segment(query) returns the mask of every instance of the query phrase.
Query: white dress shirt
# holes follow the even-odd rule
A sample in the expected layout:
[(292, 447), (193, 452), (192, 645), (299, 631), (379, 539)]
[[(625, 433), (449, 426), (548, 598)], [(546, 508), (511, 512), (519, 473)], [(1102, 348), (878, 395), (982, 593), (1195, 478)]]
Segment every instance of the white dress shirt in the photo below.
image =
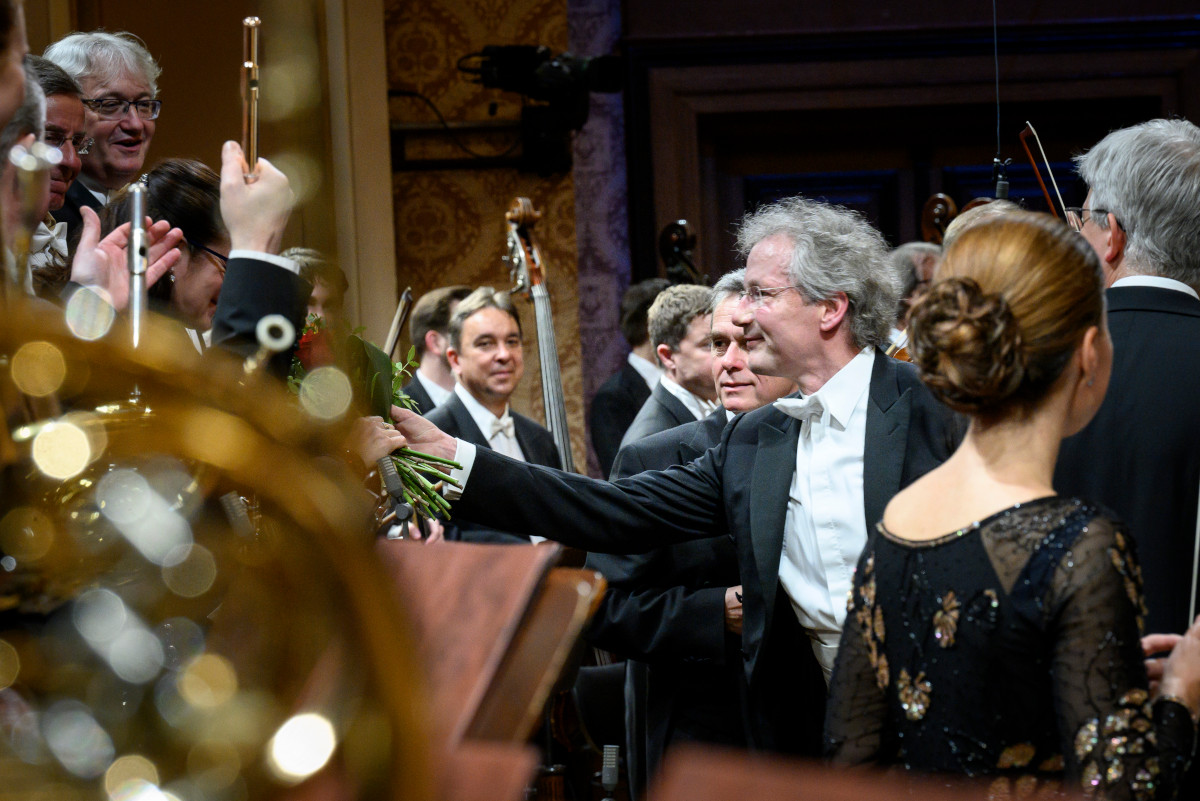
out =
[(1177, 280), (1160, 276), (1134, 275), (1119, 279), (1112, 284), (1112, 288), (1140, 286), (1169, 289), (1186, 293), (1195, 298), (1200, 299), (1196, 290), (1184, 283)]
[(498, 417), (485, 407), (460, 384), (456, 384), (454, 393), (459, 397), (493, 450), (504, 455), (525, 462), (525, 457), (516, 438), (511, 415), (507, 406), (502, 416)]
[[(461, 384), (456, 383), (454, 392), (461, 400), (493, 450), (511, 458), (521, 461), (527, 461), (515, 436), (515, 424), (507, 404), (502, 416), (498, 417), (478, 401)], [(452, 477), (459, 478), (465, 483), (466, 475), (469, 471), (471, 465), (458, 458), (460, 454), (456, 453), (456, 461), (463, 465), (463, 471), (451, 471)], [(545, 541), (544, 537), (530, 535), (531, 542), (535, 544)], [(461, 454), (462, 446), (470, 444), (460, 440), (458, 449)], [(459, 496), (446, 492), (446, 497), (452, 499)], [(474, 461), (474, 449), (472, 445), (470, 464)]]
[(53, 218), (48, 216), (47, 220), (40, 221), (32, 235), (28, 260), (28, 267), (30, 271), (41, 269), (56, 263), (68, 265), (67, 223), (63, 222), (56, 223)]
[(652, 389), (656, 385), (663, 374), (663, 370), (659, 365), (632, 352), (627, 355), (627, 361), (639, 374), (646, 383), (648, 388)]
[(813, 651), (829, 682), (839, 643), (856, 564), (867, 540), (863, 500), (863, 462), (870, 379), (875, 357), (874, 349), (866, 347), (816, 392), (803, 399), (785, 399), (774, 404), (791, 415), (804, 417), (790, 409), (816, 398), (820, 405), (819, 415), (803, 422), (797, 446), (796, 468), (789, 491), (779, 577), (799, 621), (810, 637)]
[(444, 404), (452, 395), (454, 391), (445, 389), (440, 385), (424, 376), (419, 367), (415, 372), (414, 376), (419, 383), (425, 390), (436, 408)]
[(665, 375), (660, 378), (661, 385), (673, 396), (678, 399), (697, 420), (703, 419), (716, 410), (719, 402), (706, 400), (696, 395)]

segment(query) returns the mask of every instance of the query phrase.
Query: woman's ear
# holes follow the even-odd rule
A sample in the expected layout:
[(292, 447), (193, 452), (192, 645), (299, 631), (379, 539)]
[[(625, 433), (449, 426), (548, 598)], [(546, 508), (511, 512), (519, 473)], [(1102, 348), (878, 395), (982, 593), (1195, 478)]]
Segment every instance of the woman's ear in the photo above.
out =
[(1098, 327), (1092, 325), (1085, 332), (1077, 352), (1077, 357), (1080, 371), (1079, 380), (1089, 387), (1094, 386), (1099, 367), (1100, 357), (1097, 340), (1100, 335)]
[(1086, 330), (1073, 358), (1071, 369), (1075, 372), (1072, 382), (1065, 436), (1078, 432), (1090, 421), (1102, 403), (1107, 389), (1111, 366), (1111, 345), (1105, 330), (1097, 326), (1091, 326)]

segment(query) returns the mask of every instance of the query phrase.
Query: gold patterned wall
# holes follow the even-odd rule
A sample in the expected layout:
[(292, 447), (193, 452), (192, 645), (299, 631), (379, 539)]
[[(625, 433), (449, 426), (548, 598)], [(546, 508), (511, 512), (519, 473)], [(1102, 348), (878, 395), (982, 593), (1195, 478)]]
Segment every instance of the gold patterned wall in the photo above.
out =
[[(468, 162), (449, 169), (399, 169), (393, 174), (398, 286), (412, 285), (414, 296), (446, 284), (509, 286), (507, 270), (500, 260), (506, 251), (504, 213), (515, 195), (529, 196), (544, 216), (533, 230), (545, 258), (575, 463), (586, 466), (577, 288), (574, 185), (570, 174), (542, 178), (510, 168), (476, 166)], [(415, 91), (427, 96), (451, 125), (487, 121), (498, 128), (493, 131), (458, 131), (454, 137), (438, 130), (410, 133), (405, 140), (405, 160), (469, 158), (460, 145), (485, 156), (502, 153), (518, 135), (514, 124), (520, 116), (520, 96), (471, 84), (456, 68), (457, 59), (490, 44), (545, 44), (557, 52), (567, 49), (567, 7), (561, 0), (387, 0), (385, 17), (390, 90)], [(523, 300), (518, 303), (525, 333), (526, 374), (512, 401), (515, 409), (543, 423), (533, 304)], [(426, 102), (401, 96), (390, 100), (390, 120), (414, 129), (437, 121)]]

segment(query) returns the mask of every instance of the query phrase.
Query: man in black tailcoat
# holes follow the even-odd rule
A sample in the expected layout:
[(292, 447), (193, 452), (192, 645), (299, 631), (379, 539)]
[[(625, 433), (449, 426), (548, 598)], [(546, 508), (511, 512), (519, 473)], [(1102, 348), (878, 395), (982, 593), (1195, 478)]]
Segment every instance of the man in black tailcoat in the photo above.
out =
[[(657, 772), (664, 750), (676, 742), (697, 741), (733, 746), (745, 745), (742, 722), (739, 642), (742, 618), (741, 588), (737, 568), (737, 553), (731, 536), (723, 535), (630, 555), (589, 554), (587, 566), (602, 572), (610, 586), (593, 620), (588, 637), (595, 645), (626, 657), (626, 725), (630, 771), (639, 787)], [(795, 391), (795, 384), (783, 378), (757, 376), (748, 370), (742, 330), (731, 321), (744, 287), (744, 271), (738, 270), (723, 276), (712, 289), (708, 310), (711, 316), (710, 340), (712, 375), (722, 406), (707, 417), (628, 444), (617, 455), (612, 480), (689, 463), (720, 442), (726, 423), (736, 415), (754, 410)]]
[(846, 600), (859, 554), (892, 495), (947, 458), (962, 436), (961, 421), (933, 398), (910, 365), (887, 358), (880, 349), (894, 317), (900, 291), (884, 262), (887, 249), (882, 237), (855, 212), (793, 197), (760, 209), (742, 221), (738, 248), (747, 256), (746, 289), (732, 320), (743, 329), (752, 372), (795, 380), (804, 397), (785, 399), (732, 420), (718, 444), (690, 464), (607, 483), (516, 462), (449, 437), (414, 415), (400, 414), (398, 426), (414, 447), (461, 460), (465, 483), (454, 512), (460, 519), (485, 519), (506, 529), (540, 534), (588, 550), (628, 553), (728, 532), (734, 539), (743, 591), (742, 659), (747, 690), (745, 713), (749, 742), (753, 747), (813, 756), (820, 754), (827, 683), (846, 611)]
[(1191, 622), (1197, 526), (1197, 499), (1200, 488), (1200, 239), (1200, 128), (1185, 120), (1156, 120), (1113, 132), (1077, 160), (1080, 174), (1091, 188), (1083, 207), (1069, 216), (1102, 259), (1107, 282), (1108, 326), (1114, 349), (1112, 376), (1103, 405), (1085, 430), (1064, 441), (1055, 475), (1055, 487), (1061, 493), (1081, 496), (1110, 507), (1129, 527), (1143, 572), (1148, 632), (1183, 632)]

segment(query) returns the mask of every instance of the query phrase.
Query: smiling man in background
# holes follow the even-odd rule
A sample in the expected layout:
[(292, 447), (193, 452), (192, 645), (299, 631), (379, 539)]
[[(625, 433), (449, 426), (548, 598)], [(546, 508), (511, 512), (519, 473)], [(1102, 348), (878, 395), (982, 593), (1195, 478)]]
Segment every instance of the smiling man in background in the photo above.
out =
[(94, 142), (82, 165), (78, 181), (67, 191), (64, 205), (54, 215), (57, 220), (67, 223), (70, 237), (81, 224), (81, 206), (89, 206), (97, 211), (106, 205), (109, 195), (137, 178), (142, 170), (161, 106), (156, 97), (159, 66), (140, 40), (130, 33), (95, 32), (70, 34), (47, 48), (43, 56), (61, 68), (79, 84), (86, 113), (87, 134)]

